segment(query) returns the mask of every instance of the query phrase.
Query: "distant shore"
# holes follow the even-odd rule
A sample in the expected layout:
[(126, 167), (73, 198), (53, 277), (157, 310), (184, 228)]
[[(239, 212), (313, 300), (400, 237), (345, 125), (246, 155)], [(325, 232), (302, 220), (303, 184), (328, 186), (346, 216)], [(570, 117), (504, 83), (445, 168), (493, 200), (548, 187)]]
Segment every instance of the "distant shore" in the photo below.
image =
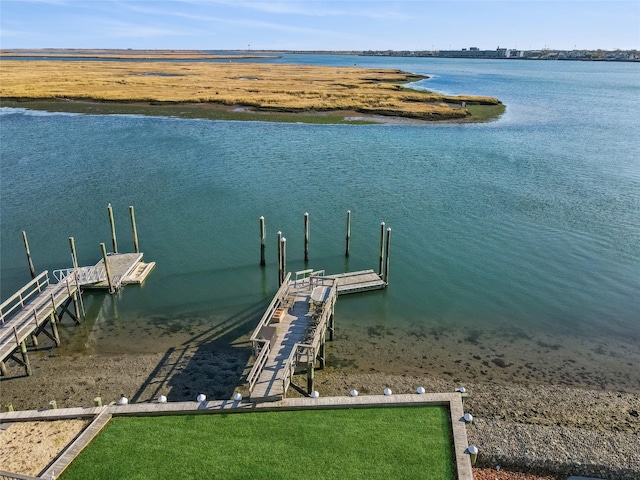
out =
[[(454, 121), (459, 122), (482, 122), (498, 118), (506, 107), (494, 96), (444, 95), (428, 91), (414, 84), (429, 77), (393, 69), (276, 64), (272, 63), (198, 61), (209, 56), (192, 52), (157, 54), (158, 61), (148, 61), (146, 52), (129, 52), (125, 61), (120, 53), (92, 51), (50, 55), (63, 55), (64, 60), (17, 60), (0, 58), (0, 100), (2, 106), (80, 113), (117, 113), (239, 120), (264, 120), (284, 122), (325, 123), (369, 123)], [(100, 60), (86, 60), (86, 55), (100, 56)]]

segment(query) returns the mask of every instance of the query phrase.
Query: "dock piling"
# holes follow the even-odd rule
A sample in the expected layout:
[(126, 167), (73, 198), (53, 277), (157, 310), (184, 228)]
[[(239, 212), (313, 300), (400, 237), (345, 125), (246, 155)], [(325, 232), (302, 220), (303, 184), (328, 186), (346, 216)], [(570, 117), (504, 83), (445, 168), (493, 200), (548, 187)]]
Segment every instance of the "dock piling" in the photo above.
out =
[(139, 253), (139, 247), (137, 231), (136, 223), (135, 218), (134, 206), (129, 206), (130, 217), (131, 221), (133, 237), (134, 245), (134, 249), (135, 253)]
[(309, 257), (309, 213), (305, 211), (304, 216), (304, 261), (308, 263)]
[(384, 255), (385, 247), (384, 249), (385, 231), (385, 222), (381, 222), (380, 227), (381, 227), (380, 240), (380, 246), (379, 267), (378, 274), (381, 278), (383, 277)]
[(277, 239), (278, 245), (277, 243), (278, 259), (278, 283), (279, 287), (283, 282), (282, 265), (282, 241), (281, 243), (282, 236), (282, 232), (278, 230), (277, 235)]
[(29, 358), (28, 356), (26, 343), (24, 340), (20, 343), (20, 347), (22, 358), (23, 364), (25, 368), (26, 373), (28, 376), (32, 376), (32, 371)]
[(389, 258), (390, 244), (391, 232), (391, 228), (387, 228), (386, 243), (386, 250), (385, 254), (386, 258), (386, 262), (384, 276), (384, 281), (387, 285), (388, 284), (389, 280)]
[(26, 231), (22, 231), (23, 240), (26, 252), (29, 268), (32, 279), (36, 279), (35, 269), (33, 264), (29, 246)]
[(261, 240), (260, 253), (260, 263), (261, 267), (266, 265), (265, 256), (265, 238), (266, 234), (265, 225), (265, 221), (264, 216), (260, 216), (260, 236)]
[(76, 292), (76, 296), (74, 299), (74, 303), (78, 303), (80, 308), (79, 308), (83, 319), (86, 319), (86, 314), (83, 300), (82, 296), (82, 292), (80, 288), (78, 276), (78, 264), (74, 237), (69, 237), (70, 249), (71, 249), (72, 259), (74, 271), (74, 278), (77, 287)]
[(111, 204), (109, 203), (107, 207), (110, 224), (111, 229), (112, 241), (113, 249), (113, 253), (118, 253), (116, 236), (114, 218), (113, 214), (113, 210)]
[(115, 289), (114, 289), (112, 280), (108, 263), (106, 248), (104, 243), (100, 243), (104, 264), (105, 270), (106, 275), (110, 294), (114, 293)]
[(347, 233), (346, 234), (346, 244), (345, 257), (349, 258), (350, 252), (350, 247), (351, 225), (351, 212), (349, 209), (347, 212), (346, 229)]
[(282, 236), (281, 241), (281, 250), (282, 254), (281, 255), (282, 259), (281, 268), (282, 275), (281, 277), (280, 284), (284, 283), (286, 275), (286, 238)]

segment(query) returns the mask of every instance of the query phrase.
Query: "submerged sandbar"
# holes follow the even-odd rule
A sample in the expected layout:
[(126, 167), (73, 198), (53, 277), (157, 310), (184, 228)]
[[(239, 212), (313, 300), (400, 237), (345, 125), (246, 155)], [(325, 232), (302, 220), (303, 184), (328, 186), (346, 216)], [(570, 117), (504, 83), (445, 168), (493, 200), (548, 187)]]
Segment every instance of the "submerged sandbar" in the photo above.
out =
[[(29, 109), (46, 104), (55, 111), (95, 111), (97, 104), (121, 105), (137, 105), (141, 113), (153, 115), (176, 105), (188, 108), (191, 117), (218, 118), (226, 111), (239, 119), (265, 113), (290, 116), (290, 121), (311, 121), (315, 118), (327, 123), (333, 113), (338, 118), (352, 118), (362, 115), (364, 120), (376, 116), (424, 121), (483, 121), (497, 116), (504, 111), (504, 106), (497, 98), (480, 96), (450, 96), (406, 87), (405, 85), (428, 77), (391, 69), (377, 69), (367, 68), (228, 62), (175, 62), (169, 56), (165, 62), (121, 61), (0, 60), (0, 97), (4, 106), (16, 106), (16, 102)], [(170, 108), (177, 114), (181, 109)]]

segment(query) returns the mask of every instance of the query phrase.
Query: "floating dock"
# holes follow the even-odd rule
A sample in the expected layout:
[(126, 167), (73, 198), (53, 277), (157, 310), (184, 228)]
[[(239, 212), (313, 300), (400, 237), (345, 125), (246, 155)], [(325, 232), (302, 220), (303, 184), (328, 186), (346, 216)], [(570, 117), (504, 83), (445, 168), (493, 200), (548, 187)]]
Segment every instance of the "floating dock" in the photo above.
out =
[[(77, 269), (77, 276), (79, 285), (86, 289), (109, 289), (111, 284), (111, 286), (115, 291), (127, 284), (142, 284), (155, 266), (155, 262), (145, 263), (142, 261), (143, 257), (143, 253), (137, 253), (109, 254), (104, 258), (99, 261), (96, 265), (87, 267), (81, 267)], [(72, 268), (53, 271), (54, 276), (58, 281), (62, 281), (70, 275), (76, 274), (76, 270)], [(105, 268), (105, 258), (107, 259), (107, 268)]]

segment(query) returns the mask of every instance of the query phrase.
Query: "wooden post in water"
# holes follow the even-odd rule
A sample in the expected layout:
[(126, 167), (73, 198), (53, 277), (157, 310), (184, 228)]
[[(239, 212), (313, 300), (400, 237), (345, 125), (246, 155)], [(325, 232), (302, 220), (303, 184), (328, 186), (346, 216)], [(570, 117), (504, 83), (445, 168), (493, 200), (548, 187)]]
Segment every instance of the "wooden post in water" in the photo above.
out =
[(282, 272), (282, 245), (281, 241), (282, 237), (282, 232), (278, 230), (277, 234), (277, 238), (278, 246), (277, 244), (278, 258), (278, 285), (281, 286), (283, 277)]
[(379, 271), (378, 275), (382, 278), (383, 277), (384, 255), (384, 250), (385, 228), (385, 222), (381, 222), (380, 245), (379, 267)]
[(281, 271), (282, 271), (280, 283), (281, 285), (284, 281), (286, 276), (286, 238), (282, 236), (281, 241), (282, 260)]
[(384, 275), (384, 282), (388, 284), (389, 278), (389, 256), (390, 246), (391, 228), (387, 228), (386, 245), (386, 253), (385, 251), (386, 259), (386, 263)]
[(139, 253), (139, 247), (137, 231), (136, 223), (135, 218), (134, 206), (129, 206), (130, 217), (131, 221), (133, 235), (134, 247), (134, 251), (135, 253)]
[(308, 263), (309, 255), (309, 213), (305, 211), (304, 216), (304, 261)]
[(117, 254), (118, 253), (116, 236), (114, 220), (112, 207), (110, 203), (109, 203), (107, 208), (108, 212), (111, 230), (113, 249), (113, 253)]
[(115, 290), (113, 286), (112, 280), (108, 263), (107, 259), (107, 255), (106, 248), (104, 243), (100, 243), (106, 275), (109, 288), (109, 293), (113, 294)]
[(346, 244), (345, 257), (349, 257), (350, 253), (350, 247), (351, 225), (351, 212), (349, 209), (347, 212), (347, 221), (346, 219), (347, 224), (346, 229), (347, 229), (346, 238)]
[[(74, 279), (76, 283), (76, 292), (74, 296), (74, 307), (77, 302), (79, 305), (81, 314), (83, 319), (86, 319), (86, 314), (83, 301), (81, 288), (80, 287), (78, 273), (78, 264), (74, 237), (69, 237), (70, 246), (74, 271)], [(79, 316), (78, 319), (79, 322)]]
[(265, 236), (266, 238), (265, 221), (264, 216), (260, 216), (260, 236), (261, 240), (260, 253), (260, 263), (261, 267), (266, 265), (265, 256)]
[[(80, 279), (78, 275), (78, 257), (76, 254), (76, 242), (73, 237), (69, 237), (69, 247), (71, 247), (71, 260), (73, 263), (73, 277), (76, 283), (76, 290), (73, 296), (73, 305), (75, 309), (76, 313), (76, 323), (80, 323), (80, 314), (84, 320), (86, 318), (86, 314), (84, 310), (84, 302), (82, 298), (82, 291), (80, 288)], [(54, 309), (55, 311), (55, 304)]]
[(26, 251), (27, 258), (30, 272), (32, 279), (35, 279), (36, 277), (35, 269), (32, 260), (29, 246), (26, 231), (22, 231), (23, 240)]

